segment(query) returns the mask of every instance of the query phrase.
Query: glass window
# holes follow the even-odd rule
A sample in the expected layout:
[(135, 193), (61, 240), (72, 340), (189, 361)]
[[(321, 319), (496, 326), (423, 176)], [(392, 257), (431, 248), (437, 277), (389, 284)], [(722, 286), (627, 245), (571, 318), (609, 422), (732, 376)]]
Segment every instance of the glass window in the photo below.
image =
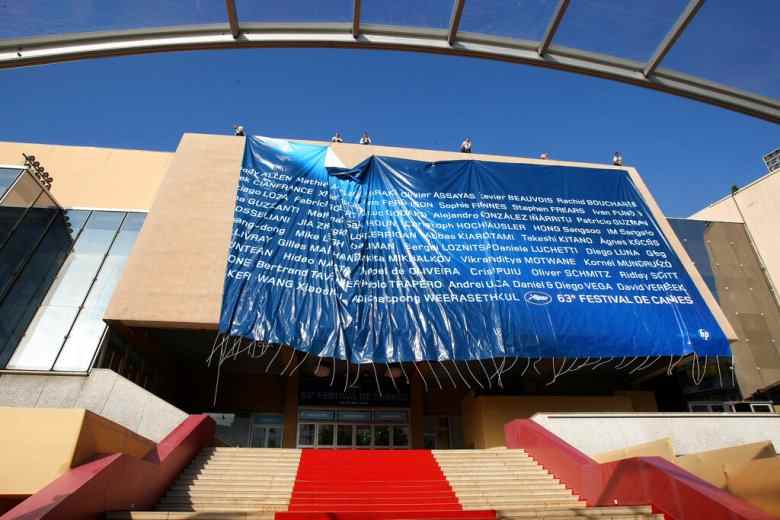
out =
[(56, 275), (72, 246), (72, 242), (66, 227), (64, 217), (61, 213), (51, 225), (46, 235), (0, 304), (0, 367), (4, 367), (37, 311)]
[(18, 169), (0, 168), (0, 201), (7, 190), (7, 189), (11, 187), (23, 169)]
[(54, 366), (55, 371), (87, 371), (90, 367), (95, 353), (107, 326), (102, 319), (104, 310), (98, 311), (83, 309), (78, 315), (59, 356)]
[(353, 446), (353, 425), (349, 425), (339, 424), (337, 430), (337, 446)]
[(280, 448), (282, 440), (281, 429), (280, 427), (272, 427), (267, 427), (267, 432), (266, 436), (267, 440), (266, 443), (266, 447), (271, 448)]
[(374, 426), (374, 446), (383, 447), (390, 447), (390, 426), (380, 425), (382, 426), (376, 425), (378, 426)]
[(41, 192), (39, 187), (39, 193), (32, 206), (27, 210), (20, 209), (21, 214), (18, 224), (8, 231), (7, 236), (0, 250), (0, 298), (8, 288), (35, 250), (35, 248), (46, 232), (53, 218), (60, 212), (49, 196)]
[(324, 446), (333, 446), (334, 442), (334, 424), (317, 424), (317, 446), (321, 447)]
[(257, 22), (346, 22), (351, 21), (353, 0), (299, 0), (280, 2), (259, 2), (255, 0), (236, 0), (236, 7), (238, 16), (242, 24)]
[(392, 2), (381, 0), (363, 0), (361, 10), (361, 23), (366, 24), (377, 24), (403, 26), (419, 26), (443, 29), (447, 28), (452, 10), (452, 0), (427, 0), (423, 1), (407, 0), (396, 0)]
[(7, 368), (12, 369), (41, 370), (50, 370), (76, 315), (78, 309), (74, 307), (67, 307), (49, 306), (43, 308), (36, 316), (8, 364)]
[(409, 447), (409, 431), (407, 426), (393, 426), (393, 446), (398, 447)]
[(304, 424), (299, 424), (298, 446), (314, 446), (315, 440), (315, 424)]
[(355, 428), (356, 429), (355, 436), (355, 445), (362, 447), (368, 447), (372, 445), (372, 429), (370, 425), (356, 425)]
[(300, 410), (299, 415), (300, 420), (314, 421), (324, 421), (326, 422), (335, 420), (335, 410), (325, 410), (307, 409), (305, 410)]
[(75, 254), (92, 255), (105, 255), (119, 228), (124, 218), (125, 214), (121, 212), (116, 212), (94, 211), (89, 217), (79, 238), (74, 247)]
[(752, 411), (756, 413), (771, 413), (774, 411), (770, 405), (768, 404), (752, 404), (751, 407), (752, 407)]
[(89, 210), (67, 210), (65, 213), (66, 223), (72, 240), (75, 241), (82, 229), (91, 213)]

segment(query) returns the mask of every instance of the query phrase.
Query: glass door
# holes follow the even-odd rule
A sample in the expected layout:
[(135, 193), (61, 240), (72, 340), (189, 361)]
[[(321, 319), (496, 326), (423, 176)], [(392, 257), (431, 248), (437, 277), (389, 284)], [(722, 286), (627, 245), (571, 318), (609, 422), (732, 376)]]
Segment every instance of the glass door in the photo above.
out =
[(282, 416), (273, 414), (254, 414), (252, 418), (249, 443), (250, 447), (257, 448), (281, 448), (283, 436)]

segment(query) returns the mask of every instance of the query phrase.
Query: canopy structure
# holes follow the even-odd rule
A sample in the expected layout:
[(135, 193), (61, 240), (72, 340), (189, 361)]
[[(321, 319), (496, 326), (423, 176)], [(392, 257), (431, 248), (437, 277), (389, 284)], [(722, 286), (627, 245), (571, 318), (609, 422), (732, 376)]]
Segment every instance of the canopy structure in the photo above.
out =
[(401, 0), (390, 2), (378, 0), (297, 0), (289, 2), (257, 2), (253, 0), (187, 0), (167, 2), (119, 0), (110, 2), (33, 0), (0, 4), (0, 69), (79, 59), (167, 51), (232, 48), (277, 47), (332, 47), (412, 51), (465, 56), (539, 66), (605, 78), (690, 98), (774, 122), (780, 122), (780, 67), (778, 62), (776, 20), (780, 18), (780, 3), (773, 0), (755, 0), (749, 3), (696, 0), (667, 0), (663, 2), (584, 0), (479, 1), (475, 0)]

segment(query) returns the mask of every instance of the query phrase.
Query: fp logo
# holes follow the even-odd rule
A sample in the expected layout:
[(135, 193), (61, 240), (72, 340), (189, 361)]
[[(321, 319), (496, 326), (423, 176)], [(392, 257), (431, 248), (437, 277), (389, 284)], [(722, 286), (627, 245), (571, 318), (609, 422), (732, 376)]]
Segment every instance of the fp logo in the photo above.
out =
[(698, 332), (699, 336), (705, 341), (708, 341), (710, 337), (710, 332), (704, 329), (699, 329)]
[(530, 291), (525, 293), (524, 297), (525, 301), (531, 304), (536, 305), (546, 305), (552, 302), (552, 297), (548, 294), (544, 292), (540, 291)]

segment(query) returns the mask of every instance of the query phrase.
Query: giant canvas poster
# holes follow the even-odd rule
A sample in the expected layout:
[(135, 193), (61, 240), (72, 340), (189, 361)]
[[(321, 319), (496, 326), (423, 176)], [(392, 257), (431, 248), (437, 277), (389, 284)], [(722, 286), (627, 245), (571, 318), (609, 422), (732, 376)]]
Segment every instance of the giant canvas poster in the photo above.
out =
[(327, 146), (249, 137), (247, 141), (237, 195), (219, 332), (268, 344), (285, 345), (313, 355), (360, 363), (563, 357), (568, 358), (636, 356), (730, 355), (726, 337), (626, 171), (618, 170), (459, 160), (432, 163), (375, 156), (351, 169), (329, 167)]

